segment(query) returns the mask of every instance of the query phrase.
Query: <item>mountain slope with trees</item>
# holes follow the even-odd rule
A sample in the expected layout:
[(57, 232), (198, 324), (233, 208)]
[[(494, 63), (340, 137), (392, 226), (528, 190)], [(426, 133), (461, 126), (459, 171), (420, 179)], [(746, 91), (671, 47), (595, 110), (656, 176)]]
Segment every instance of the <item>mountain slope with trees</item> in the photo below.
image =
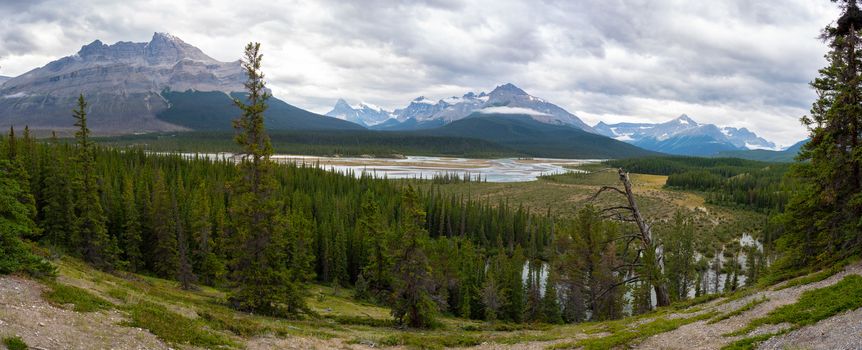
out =
[(488, 141), (537, 157), (597, 159), (606, 158), (635, 157), (657, 154), (629, 144), (568, 126), (547, 124), (533, 120), (530, 116), (522, 115), (498, 114), (474, 114), (469, 117), (453, 122), (440, 128), (421, 132), (421, 134), (444, 136), (470, 137)]

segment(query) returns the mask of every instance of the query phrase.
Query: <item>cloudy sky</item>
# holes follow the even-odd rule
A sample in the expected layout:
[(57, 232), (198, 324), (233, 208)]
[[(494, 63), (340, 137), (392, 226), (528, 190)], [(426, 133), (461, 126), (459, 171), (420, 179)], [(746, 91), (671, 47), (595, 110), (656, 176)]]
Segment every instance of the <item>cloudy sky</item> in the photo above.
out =
[(815, 96), (807, 84), (824, 64), (825, 45), (816, 39), (819, 31), (839, 14), (835, 5), (825, 0), (752, 1), (748, 0), (699, 1), (655, 0), (523, 0), (310, 1), (152, 0), (0, 0), (0, 75), (15, 76), (72, 53), (93, 40), (147, 42), (155, 31), (172, 33), (221, 61), (237, 60), (246, 41), (262, 42), (267, 76), (276, 96), (296, 105), (323, 114), (342, 96), (352, 103), (364, 101), (394, 110), (421, 94), (434, 99), (471, 92), (488, 91), (505, 82), (512, 82), (532, 94), (552, 101), (589, 122), (663, 121), (684, 113), (701, 122), (749, 128), (784, 146), (806, 137), (797, 119), (806, 113)]

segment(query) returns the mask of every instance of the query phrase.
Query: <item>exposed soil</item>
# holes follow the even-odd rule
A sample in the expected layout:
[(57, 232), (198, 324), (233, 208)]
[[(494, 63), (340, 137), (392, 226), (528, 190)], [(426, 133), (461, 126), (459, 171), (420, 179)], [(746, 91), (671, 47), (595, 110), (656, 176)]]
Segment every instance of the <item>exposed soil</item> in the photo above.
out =
[(13, 276), (1, 276), (0, 281), (0, 337), (19, 336), (32, 348), (54, 349), (170, 349), (152, 334), (143, 329), (123, 326), (118, 323), (125, 321), (125, 316), (116, 310), (82, 313), (51, 305), (40, 297), (45, 287), (35, 281)]
[[(19, 336), (34, 349), (168, 349), (172, 348), (144, 329), (123, 326), (126, 315), (116, 309), (86, 313), (76, 312), (67, 307), (52, 305), (41, 298), (44, 286), (35, 281), (15, 276), (0, 276), (0, 337)], [(717, 349), (745, 336), (727, 337), (723, 335), (744, 327), (752, 320), (765, 315), (778, 307), (796, 302), (804, 291), (825, 287), (836, 283), (849, 274), (862, 275), (862, 264), (847, 266), (844, 271), (822, 281), (777, 291), (768, 290), (724, 304), (721, 299), (703, 305), (699, 312), (671, 314), (664, 317), (691, 317), (701, 313), (716, 311), (722, 313), (733, 311), (754, 300), (766, 296), (768, 300), (741, 314), (713, 324), (700, 321), (645, 339), (634, 347), (644, 349)], [(820, 322), (771, 339), (760, 346), (761, 349), (862, 349), (862, 308), (838, 315)], [(251, 350), (274, 349), (375, 349), (378, 344), (364, 343), (352, 344), (343, 339), (323, 339), (311, 337), (286, 337), (261, 336), (248, 339), (245, 345)], [(553, 345), (583, 339), (587, 334), (576, 332), (565, 339), (508, 344), (484, 343), (470, 349), (494, 350), (499, 349), (540, 350)], [(768, 325), (755, 330), (747, 336), (774, 332), (784, 329), (790, 325)], [(588, 337), (600, 337), (604, 334), (593, 334)]]
[[(752, 320), (763, 316), (778, 307), (796, 302), (804, 291), (826, 287), (835, 284), (849, 274), (862, 275), (862, 265), (857, 264), (846, 267), (844, 271), (818, 282), (793, 287), (777, 291), (768, 290), (737, 300), (719, 305), (720, 300), (709, 303), (706, 311), (714, 310), (723, 313), (733, 311), (754, 300), (765, 296), (769, 300), (741, 314), (714, 324), (707, 324), (706, 320), (685, 325), (675, 330), (650, 337), (636, 347), (643, 349), (719, 349), (723, 346), (747, 336), (726, 337), (722, 335), (745, 327)], [(844, 315), (835, 316), (811, 326), (803, 328), (763, 345), (767, 349), (785, 349), (789, 344), (793, 348), (800, 346), (805, 349), (858, 349), (862, 348), (862, 310), (857, 310)], [(817, 340), (811, 338), (819, 332), (832, 332), (831, 339), (838, 347), (826, 345), (821, 348)], [(779, 331), (790, 325), (766, 325), (751, 332), (748, 336)], [(855, 325), (844, 325), (839, 321), (840, 317), (850, 317)], [(812, 340), (807, 347), (793, 340), (798, 338)], [(844, 347), (837, 344), (852, 343), (856, 346)], [(766, 347), (773, 343), (782, 346)], [(855, 330), (856, 334), (850, 334)]]

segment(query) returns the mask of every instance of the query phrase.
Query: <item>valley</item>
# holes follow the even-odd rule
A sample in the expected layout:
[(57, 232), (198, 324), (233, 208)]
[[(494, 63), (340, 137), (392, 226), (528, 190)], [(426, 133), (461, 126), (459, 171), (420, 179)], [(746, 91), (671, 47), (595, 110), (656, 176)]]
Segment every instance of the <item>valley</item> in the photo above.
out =
[[(126, 272), (103, 273), (70, 256), (50, 259), (59, 267), (56, 282), (18, 277), (0, 277), (0, 325), (7, 325), (3, 334), (16, 334), (31, 347), (53, 348), (61, 344), (69, 348), (102, 347), (144, 347), (156, 349), (238, 348), (257, 349), (277, 348), (412, 349), (439, 349), (452, 347), (478, 349), (603, 349), (614, 347), (645, 349), (735, 349), (732, 344), (766, 333), (778, 333), (765, 344), (778, 348), (790, 342), (798, 346), (824, 344), (820, 338), (807, 336), (814, 328), (831, 335), (840, 326), (831, 319), (853, 322), (862, 321), (858, 314), (824, 314), (828, 322), (798, 326), (785, 324), (755, 326), (751, 332), (729, 336), (780, 308), (800, 302), (804, 292), (830, 289), (847, 276), (862, 275), (862, 267), (854, 262), (839, 270), (791, 281), (786, 288), (768, 281), (732, 292), (709, 294), (644, 314), (613, 321), (601, 321), (567, 325), (492, 323), (442, 315), (439, 326), (425, 331), (404, 330), (393, 324), (388, 309), (373, 303), (356, 301), (354, 288), (315, 283), (308, 286), (307, 304), (317, 316), (291, 320), (236, 312), (223, 303), (227, 294), (223, 289), (203, 286), (191, 291), (182, 290), (174, 281)], [(597, 163), (565, 165), (583, 172), (544, 176), (534, 181), (505, 183), (483, 182), (434, 183), (430, 180), (393, 180), (428, 190), (472, 197), (494, 203), (515, 203), (545, 212), (547, 203), (554, 203), (552, 213), (555, 217), (570, 218), (577, 215), (577, 209), (588, 204), (607, 206), (616, 203), (606, 198), (595, 201), (589, 199), (601, 186), (615, 184), (615, 172)], [(666, 176), (634, 174), (632, 180), (646, 213), (660, 227), (671, 221), (675, 212), (682, 211), (696, 217), (697, 239), (714, 242), (702, 247), (716, 247), (738, 238), (739, 232), (754, 230), (766, 219), (763, 214), (707, 204), (702, 193), (665, 189)], [(854, 285), (848, 293), (862, 293), (862, 285)], [(69, 290), (55, 297), (50, 290)]]
[(701, 349), (862, 349), (862, 41), (862, 12), (856, 0), (834, 0), (825, 4), (626, 2), (425, 1), (413, 2), (281, 2), (175, 1), (159, 6), (138, 0), (111, 3), (42, 1), (0, 4), (7, 16), (0, 46), (0, 125), (9, 126), (0, 136), (0, 350), (109, 349), (413, 349), (544, 350)]

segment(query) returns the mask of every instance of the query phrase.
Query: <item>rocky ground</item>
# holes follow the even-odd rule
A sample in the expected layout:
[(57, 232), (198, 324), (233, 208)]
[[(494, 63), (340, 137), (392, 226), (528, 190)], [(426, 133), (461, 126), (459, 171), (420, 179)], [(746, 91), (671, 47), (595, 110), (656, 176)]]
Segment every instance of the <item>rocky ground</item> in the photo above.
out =
[[(116, 309), (84, 313), (72, 311), (70, 305), (53, 305), (42, 299), (42, 292), (46, 287), (37, 281), (15, 276), (2, 276), (0, 280), (0, 337), (19, 336), (33, 349), (168, 349), (172, 348), (146, 330), (122, 325), (128, 318), (123, 312)], [(794, 303), (804, 291), (825, 287), (836, 283), (849, 274), (862, 275), (862, 264), (854, 264), (837, 274), (819, 282), (778, 290), (769, 289), (729, 302), (719, 299), (700, 306), (697, 312), (683, 312), (662, 316), (667, 318), (690, 317), (710, 312), (723, 313), (734, 311), (754, 300), (768, 298), (764, 302), (736, 316), (711, 324), (704, 320), (681, 326), (677, 329), (650, 337), (639, 342), (633, 347), (641, 349), (718, 349), (745, 336), (727, 337), (723, 335), (744, 327), (752, 320), (763, 316), (781, 306)], [(760, 345), (760, 349), (862, 349), (862, 308), (841, 314), (771, 339)], [(252, 349), (369, 349), (375, 344), (355, 344), (344, 339), (288, 336), (280, 337), (266, 335), (245, 339), (245, 348)], [(470, 349), (545, 349), (589, 337), (603, 337), (608, 333), (587, 334), (573, 330), (571, 335), (564, 331), (561, 339), (546, 341), (528, 341), (516, 344), (484, 343)], [(779, 331), (788, 325), (769, 325), (754, 330), (748, 336)], [(76, 284), (83, 289), (87, 286), (68, 279), (69, 284)], [(639, 325), (651, 320), (647, 318), (639, 321)]]
[(84, 350), (95, 349), (168, 349), (170, 348), (146, 330), (119, 325), (126, 317), (116, 310), (83, 313), (72, 311), (63, 307), (53, 306), (41, 298), (44, 286), (31, 280), (18, 277), (4, 276), (0, 278), (0, 337), (19, 336), (33, 349), (80, 349)]
[[(826, 287), (835, 284), (849, 274), (862, 275), (862, 265), (856, 264), (847, 267), (844, 271), (818, 282), (779, 290), (767, 290), (730, 302), (722, 304), (720, 299), (710, 303), (702, 312), (717, 311), (723, 313), (735, 310), (756, 299), (766, 297), (768, 300), (741, 314), (713, 324), (707, 324), (707, 321), (700, 321), (685, 325), (673, 331), (662, 333), (647, 339), (637, 346), (641, 349), (718, 349), (745, 336), (727, 337), (722, 335), (745, 327), (751, 320), (762, 317), (778, 307), (796, 302), (804, 291)], [(779, 337), (774, 338), (759, 347), (763, 349), (862, 349), (862, 308), (824, 320), (816, 324), (802, 328)], [(766, 325), (755, 330), (748, 335), (764, 334), (783, 330), (787, 325)]]

